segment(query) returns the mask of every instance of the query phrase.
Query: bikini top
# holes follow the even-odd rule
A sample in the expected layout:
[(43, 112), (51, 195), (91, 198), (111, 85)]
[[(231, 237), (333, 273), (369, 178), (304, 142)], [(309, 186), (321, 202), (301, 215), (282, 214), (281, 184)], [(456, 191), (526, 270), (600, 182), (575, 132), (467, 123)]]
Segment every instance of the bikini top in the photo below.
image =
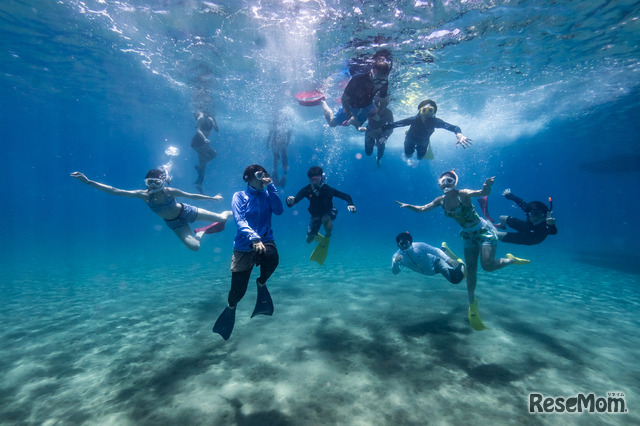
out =
[(480, 217), (475, 210), (472, 204), (466, 205), (461, 202), (459, 194), (457, 198), (458, 198), (459, 204), (454, 210), (448, 211), (446, 209), (443, 201), (442, 205), (445, 215), (454, 219), (464, 228), (468, 228), (474, 226), (480, 222)]
[(147, 202), (148, 205), (153, 212), (158, 213), (168, 210), (176, 205), (176, 200), (173, 196), (168, 194), (165, 188), (163, 188), (162, 191), (165, 195), (165, 202), (158, 204), (153, 202), (153, 195), (150, 195), (149, 199)]

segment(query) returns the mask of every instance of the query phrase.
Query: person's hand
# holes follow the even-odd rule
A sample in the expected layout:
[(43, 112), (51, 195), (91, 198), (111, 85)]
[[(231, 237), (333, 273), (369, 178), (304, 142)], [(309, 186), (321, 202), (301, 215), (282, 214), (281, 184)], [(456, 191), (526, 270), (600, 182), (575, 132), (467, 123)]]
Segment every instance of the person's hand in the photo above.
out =
[(262, 242), (261, 240), (256, 240), (258, 241), (252, 243), (253, 250), (257, 253), (261, 254), (265, 252), (266, 251), (266, 247), (265, 246)]
[(70, 174), (71, 177), (75, 177), (76, 178), (81, 182), (87, 184), (89, 183), (89, 180), (83, 173), (79, 172), (74, 172)]
[(292, 207), (294, 204), (295, 198), (294, 196), (290, 196), (286, 198), (286, 202), (287, 206)]
[(361, 132), (366, 132), (367, 128), (365, 127), (358, 127), (358, 131)]
[(394, 263), (398, 263), (402, 261), (403, 257), (402, 255), (399, 255), (397, 256), (393, 259)]
[(457, 139), (456, 146), (461, 145), (465, 150), (468, 146), (472, 145), (472, 140), (466, 137), (461, 133), (457, 133), (456, 135)]
[(204, 141), (206, 144), (210, 144), (210, 140), (207, 138), (205, 138)]
[(217, 201), (222, 201), (223, 199), (222, 195), (221, 194), (217, 194), (217, 195), (212, 197), (212, 200)]
[(356, 127), (357, 128), (361, 127), (362, 123), (354, 116), (351, 116), (347, 122), (347, 126), (352, 125)]
[(409, 204), (407, 204), (397, 201), (393, 201), (396, 203), (401, 207), (399, 208), (406, 208), (412, 205)]
[(491, 177), (486, 179), (484, 185), (491, 187), (493, 184), (495, 180), (495, 177)]
[(506, 197), (507, 195), (511, 194), (511, 192), (510, 188), (506, 188), (503, 192), (502, 195)]
[(356, 207), (353, 205), (348, 205), (348, 209), (351, 213), (355, 213), (356, 211)]
[(552, 216), (553, 212), (551, 211), (550, 210), (547, 214), (546, 220), (546, 224), (550, 226), (556, 225), (555, 224), (555, 218)]

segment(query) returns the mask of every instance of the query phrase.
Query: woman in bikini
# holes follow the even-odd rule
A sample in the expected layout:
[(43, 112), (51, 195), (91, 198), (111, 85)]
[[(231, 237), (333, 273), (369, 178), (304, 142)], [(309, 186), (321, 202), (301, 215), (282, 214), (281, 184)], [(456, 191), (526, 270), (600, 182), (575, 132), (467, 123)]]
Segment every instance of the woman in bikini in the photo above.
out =
[[(81, 182), (108, 193), (114, 195), (141, 199), (146, 202), (152, 211), (165, 220), (166, 223), (189, 249), (196, 251), (200, 249), (200, 240), (205, 233), (221, 232), (228, 217), (232, 215), (231, 210), (219, 214), (184, 203), (176, 202), (176, 196), (199, 200), (205, 200), (222, 201), (222, 195), (210, 196), (188, 193), (178, 189), (169, 187), (169, 176), (162, 170), (155, 169), (148, 172), (145, 178), (146, 190), (124, 190), (90, 180), (83, 173), (75, 172), (70, 174)], [(197, 220), (215, 222), (209, 226), (195, 230), (195, 236), (189, 224)]]
[(468, 297), (470, 308), (470, 320), (474, 310), (477, 314), (477, 300), (474, 296), (477, 279), (478, 256), (483, 270), (490, 272), (500, 269), (508, 265), (529, 263), (529, 261), (517, 258), (509, 253), (506, 258), (495, 259), (498, 238), (495, 227), (489, 222), (480, 217), (475, 210), (471, 202), (472, 197), (482, 197), (488, 195), (494, 182), (494, 177), (487, 178), (481, 190), (457, 189), (458, 177), (452, 170), (444, 173), (439, 177), (438, 182), (444, 194), (436, 198), (431, 202), (422, 206), (416, 206), (395, 201), (402, 207), (420, 213), (429, 211), (439, 206), (443, 208), (446, 216), (453, 218), (462, 228), (460, 235), (465, 242), (464, 251)]

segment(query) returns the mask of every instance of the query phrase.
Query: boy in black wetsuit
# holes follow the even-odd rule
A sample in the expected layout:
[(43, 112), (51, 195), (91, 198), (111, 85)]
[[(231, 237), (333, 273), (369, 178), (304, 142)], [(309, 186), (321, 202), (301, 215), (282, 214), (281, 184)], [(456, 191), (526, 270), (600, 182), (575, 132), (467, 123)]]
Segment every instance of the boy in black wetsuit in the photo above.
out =
[(405, 154), (409, 159), (416, 150), (418, 159), (423, 159), (427, 153), (430, 141), (430, 137), (437, 128), (442, 128), (450, 131), (456, 134), (457, 140), (456, 145), (461, 145), (464, 149), (471, 144), (471, 140), (467, 138), (461, 133), (461, 129), (457, 126), (447, 123), (440, 119), (435, 117), (437, 110), (437, 104), (433, 101), (428, 99), (421, 102), (418, 106), (419, 113), (415, 116), (389, 124), (382, 126), (382, 132), (399, 127), (410, 126), (406, 134), (404, 144)]
[(311, 215), (306, 238), (307, 243), (313, 242), (317, 235), (321, 225), (324, 225), (327, 240), (331, 236), (332, 228), (332, 220), (335, 220), (337, 213), (337, 209), (333, 207), (332, 198), (337, 197), (347, 201), (349, 211), (355, 213), (356, 209), (350, 196), (324, 183), (323, 172), (322, 168), (315, 166), (309, 169), (307, 174), (309, 179), (310, 184), (302, 188), (295, 197), (291, 196), (287, 197), (286, 202), (287, 206), (292, 207), (304, 198), (308, 198), (310, 203), (308, 210)]
[[(541, 243), (549, 235), (553, 235), (557, 234), (557, 230), (551, 209), (543, 203), (539, 201), (533, 201), (528, 203), (511, 193), (511, 190), (507, 188), (503, 192), (504, 196), (518, 205), (524, 211), (527, 216), (527, 220), (522, 220), (517, 218), (505, 215), (500, 215), (500, 223), (494, 225), (498, 228), (505, 229), (509, 226), (518, 232), (511, 232), (497, 231), (497, 235), (500, 240), (504, 242), (522, 245), (535, 245)], [(483, 212), (484, 217), (493, 222), (488, 211), (488, 203), (486, 197), (478, 200)]]

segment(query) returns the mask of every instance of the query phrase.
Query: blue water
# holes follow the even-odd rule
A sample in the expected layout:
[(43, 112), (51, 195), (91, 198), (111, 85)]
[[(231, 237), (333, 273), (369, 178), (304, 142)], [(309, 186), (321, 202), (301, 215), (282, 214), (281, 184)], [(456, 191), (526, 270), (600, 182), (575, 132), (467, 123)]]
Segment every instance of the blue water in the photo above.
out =
[[(341, 1), (318, 2), (90, 1), (4, 1), (0, 6), (0, 83), (5, 208), (1, 208), (0, 355), (0, 424), (115, 424), (367, 425), (376, 424), (637, 424), (640, 420), (637, 366), (640, 259), (637, 187), (640, 183), (640, 51), (640, 7), (636, 1), (446, 2), (404, 1), (385, 2)], [(274, 219), (273, 226), (282, 261), (269, 284), (276, 308), (274, 316), (249, 319), (255, 298), (252, 286), (239, 306), (236, 329), (227, 343), (210, 329), (226, 302), (234, 223), (222, 233), (204, 236), (201, 251), (191, 253), (141, 201), (108, 195), (79, 183), (68, 174), (80, 170), (92, 179), (125, 189), (141, 189), (146, 171), (172, 161), (173, 186), (194, 193), (196, 153), (188, 147), (194, 132), (193, 108), (202, 103), (214, 111), (221, 131), (210, 136), (218, 155), (208, 167), (203, 189), (208, 194), (223, 194), (224, 203), (193, 201), (196, 206), (216, 211), (227, 210), (233, 193), (243, 188), (242, 170), (254, 162), (271, 169), (271, 152), (264, 146), (274, 110), (285, 109), (293, 124), (288, 180), (280, 196), (292, 195), (306, 183), (306, 169), (321, 164), (330, 184), (351, 195), (358, 210), (353, 216), (340, 199), (328, 260), (322, 267), (307, 260), (313, 247), (304, 242), (308, 215), (305, 201)], [(511, 252), (533, 262), (490, 273), (479, 271), (476, 293), (488, 331), (474, 332), (467, 322), (466, 287), (407, 271), (395, 276), (389, 271), (397, 233), (409, 229), (416, 240), (435, 245), (446, 240), (455, 252), (462, 253), (459, 226), (438, 209), (422, 214), (399, 209), (393, 200), (423, 205), (439, 195), (436, 176), (456, 169), (461, 187), (479, 189), (487, 176), (497, 178), (489, 199), (492, 216), (522, 213), (500, 194), (506, 187), (527, 200), (552, 200), (559, 233), (533, 247), (498, 244), (498, 256)], [(435, 160), (409, 161), (402, 155), (402, 128), (392, 134), (380, 169), (363, 151), (363, 136), (352, 128), (328, 129), (319, 107), (299, 107), (292, 95), (301, 90), (323, 89), (330, 106), (336, 108), (348, 62), (386, 48), (394, 53), (390, 106), (397, 120), (412, 115), (422, 98), (438, 102), (438, 117), (460, 126), (474, 144), (466, 150), (454, 147), (455, 136), (441, 129), (431, 137)], [(625, 392), (628, 414), (528, 414), (528, 396), (536, 392), (555, 397), (589, 393)], [(176, 157), (165, 153), (170, 146), (179, 149)]]

